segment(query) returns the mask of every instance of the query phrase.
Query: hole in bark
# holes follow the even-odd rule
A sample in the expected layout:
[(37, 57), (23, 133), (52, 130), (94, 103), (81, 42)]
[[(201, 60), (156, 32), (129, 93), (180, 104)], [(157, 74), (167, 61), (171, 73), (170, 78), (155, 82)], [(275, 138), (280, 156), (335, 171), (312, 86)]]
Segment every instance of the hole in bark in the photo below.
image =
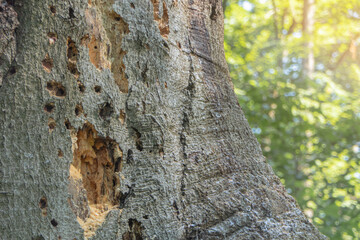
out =
[(119, 119), (122, 125), (124, 124), (126, 118), (126, 114), (122, 108), (120, 111)]
[(101, 36), (97, 36), (100, 34), (98, 32), (96, 35), (92, 35), (90, 39), (89, 34), (84, 35), (81, 40), (81, 44), (87, 46), (89, 50), (89, 53), (90, 61), (97, 69), (102, 70), (105, 68), (111, 69), (111, 63), (107, 58), (109, 57), (110, 51), (110, 45), (105, 43)]
[(130, 6), (134, 9), (135, 9), (135, 5), (132, 3), (130, 3)]
[(48, 122), (49, 132), (49, 133), (53, 133), (52, 132), (55, 128), (56, 127), (56, 123), (54, 119), (53, 118), (49, 118)]
[(58, 223), (55, 219), (52, 219), (51, 222), (52, 226), (57, 227)]
[(56, 9), (55, 6), (50, 5), (52, 6), (49, 7), (52, 14), (54, 15), (56, 13)]
[(134, 130), (135, 134), (134, 133), (135, 143), (137, 150), (142, 151), (143, 149), (143, 144), (141, 140), (141, 134), (137, 129), (133, 128), (132, 129)]
[(72, 126), (69, 120), (67, 118), (64, 123), (67, 130), (68, 128), (68, 130), (72, 129)]
[(70, 6), (69, 11), (69, 17), (70, 19), (75, 18), (73, 7), (72, 9)]
[(95, 85), (94, 90), (96, 93), (101, 93), (102, 88), (100, 87), (102, 86), (96, 86)]
[(77, 104), (75, 108), (75, 112), (76, 116), (80, 116), (83, 112), (83, 106), (81, 104)]
[(52, 101), (51, 103), (47, 103), (44, 107), (44, 111), (48, 113), (49, 113), (53, 112), (55, 108), (55, 105)]
[(210, 19), (215, 20), (216, 20), (217, 16), (216, 10), (216, 6), (214, 3), (211, 8), (211, 12)]
[(85, 92), (85, 87), (83, 83), (79, 81), (77, 81), (78, 87), (80, 92), (83, 93)]
[(41, 210), (42, 215), (45, 216), (47, 215), (47, 201), (46, 197), (42, 197), (39, 202), (39, 207)]
[(58, 152), (58, 157), (61, 158), (64, 156), (64, 155), (61, 149), (59, 149)]
[(116, 171), (116, 162), (118, 162), (118, 168), (121, 168), (121, 161), (118, 159), (122, 157), (122, 152), (118, 143), (107, 137), (100, 137), (92, 124), (86, 122), (82, 128), (70, 135), (73, 143), (73, 161), (70, 168), (69, 192), (71, 196), (68, 200), (71, 208), (79, 220), (79, 222), (84, 230), (84, 237), (88, 238), (95, 234), (96, 229), (105, 221), (106, 216), (115, 206), (118, 202), (120, 191), (118, 191), (120, 183), (120, 179)]
[(128, 223), (129, 225), (129, 231), (124, 233), (122, 237), (123, 240), (144, 240), (142, 231), (144, 230), (144, 229), (140, 222), (135, 219), (129, 219)]
[(69, 37), (68, 36), (67, 43), (67, 54), (68, 62), (67, 67), (71, 74), (73, 74), (76, 79), (79, 77), (80, 73), (77, 68), (76, 64), (77, 64), (78, 51), (75, 42)]
[(48, 56), (50, 55), (46, 54), (45, 58), (42, 61), (42, 65), (45, 71), (49, 73), (50, 73), (52, 68), (53, 68), (53, 59)]
[(42, 197), (39, 202), (39, 206), (41, 209), (45, 209), (47, 206), (47, 201), (46, 197)]
[(67, 67), (71, 74), (73, 74), (75, 78), (78, 78), (80, 74), (80, 73), (77, 68), (76, 64), (74, 63), (69, 62)]
[(112, 104), (108, 103), (106, 103), (102, 105), (100, 109), (99, 114), (101, 118), (106, 119), (110, 118), (110, 117), (113, 113), (114, 112)]
[(54, 44), (56, 42), (57, 38), (57, 34), (53, 32), (48, 32), (47, 36), (50, 44)]
[(149, 219), (149, 216), (148, 215), (144, 215), (143, 218), (145, 219)]
[(9, 69), (8, 73), (10, 74), (8, 75), (14, 75), (16, 72), (17, 71), (15, 66), (11, 66)]
[(48, 82), (47, 83), (46, 90), (48, 91), (51, 96), (57, 97), (63, 99), (66, 95), (66, 91), (64, 86), (60, 83), (53, 80)]

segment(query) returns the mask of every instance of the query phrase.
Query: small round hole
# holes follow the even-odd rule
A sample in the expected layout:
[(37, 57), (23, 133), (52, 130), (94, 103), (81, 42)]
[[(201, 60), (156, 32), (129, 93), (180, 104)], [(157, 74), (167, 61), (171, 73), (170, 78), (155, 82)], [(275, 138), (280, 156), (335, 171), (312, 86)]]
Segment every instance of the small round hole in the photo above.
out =
[(39, 206), (42, 210), (43, 209), (47, 207), (47, 201), (46, 197), (42, 197), (39, 202)]
[(58, 151), (58, 157), (61, 158), (65, 155), (64, 154), (62, 150), (60, 148)]
[(12, 75), (16, 73), (16, 68), (13, 66), (11, 66), (9, 70), (10, 75)]
[(80, 92), (83, 93), (85, 92), (85, 87), (83, 83), (79, 81), (76, 83), (78, 83), (78, 87)]
[(50, 10), (54, 15), (56, 12), (56, 8), (54, 6), (50, 6)]
[(78, 104), (77, 106), (76, 104), (75, 111), (76, 116), (80, 116), (83, 112), (83, 108), (81, 104)]
[(96, 93), (101, 93), (101, 89), (102, 90), (100, 86), (96, 86), (95, 85), (94, 90)]
[(44, 107), (44, 111), (49, 113), (53, 112), (55, 108), (55, 105), (52, 101), (51, 103), (47, 103)]
[(50, 134), (55, 128), (56, 126), (56, 123), (54, 119), (53, 118), (49, 118), (48, 123), (49, 130)]
[(58, 224), (58, 222), (54, 219), (52, 219), (51, 222), (52, 226), (56, 227)]

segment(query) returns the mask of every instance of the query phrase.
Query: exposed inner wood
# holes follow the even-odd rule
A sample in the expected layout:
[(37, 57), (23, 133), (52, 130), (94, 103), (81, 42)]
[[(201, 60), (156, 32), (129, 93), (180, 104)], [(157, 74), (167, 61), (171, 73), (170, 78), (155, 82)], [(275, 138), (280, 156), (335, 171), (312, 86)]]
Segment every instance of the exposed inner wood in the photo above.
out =
[(163, 1), (162, 8), (162, 14), (161, 16), (160, 9), (160, 0), (151, 0), (151, 1), (153, 5), (153, 10), (154, 20), (157, 21), (159, 30), (162, 37), (167, 38), (169, 33), (169, 19), (167, 7), (165, 1)]
[(128, 92), (128, 81), (125, 74), (125, 66), (123, 62), (123, 59), (126, 53), (121, 47), (123, 36), (129, 33), (128, 25), (119, 14), (116, 13), (112, 8), (113, 1), (94, 0), (96, 1), (90, 1), (87, 9), (85, 15), (87, 23), (90, 29), (90, 34), (84, 36), (82, 40), (82, 44), (88, 47), (89, 51), (90, 60), (95, 67), (100, 70), (107, 68), (111, 70), (116, 84), (118, 85), (121, 92), (126, 93)]
[(42, 65), (44, 69), (47, 73), (50, 73), (54, 65), (53, 63), (53, 59), (48, 56), (50, 55), (46, 54), (45, 58), (42, 61)]
[(120, 170), (117, 166), (121, 165), (122, 152), (117, 143), (113, 140), (109, 138), (98, 137), (97, 130), (88, 122), (84, 124), (83, 128), (71, 134), (73, 145), (73, 161), (70, 167), (70, 171), (69, 192), (71, 196), (69, 203), (73, 211), (77, 217), (78, 221), (84, 230), (84, 236), (87, 238), (95, 234), (96, 229), (103, 223), (108, 213), (118, 205), (121, 192), (117, 189), (120, 184), (118, 174)]

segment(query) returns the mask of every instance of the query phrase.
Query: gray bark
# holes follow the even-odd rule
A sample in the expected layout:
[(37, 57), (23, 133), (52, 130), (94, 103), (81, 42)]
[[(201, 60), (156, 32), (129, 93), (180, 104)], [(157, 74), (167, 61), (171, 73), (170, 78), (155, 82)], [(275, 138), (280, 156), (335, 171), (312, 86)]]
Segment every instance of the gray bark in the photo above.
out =
[(220, 1), (135, 0), (131, 1), (89, 0), (58, 1), (52, 0), (17, 1), (14, 7), (20, 23), (16, 31), (16, 53), (12, 62), (13, 72), (5, 77), (0, 90), (0, 158), (1, 167), (0, 212), (1, 239), (270, 239), (326, 239), (305, 217), (294, 200), (286, 191), (267, 163), (234, 94), (223, 51), (223, 19)]

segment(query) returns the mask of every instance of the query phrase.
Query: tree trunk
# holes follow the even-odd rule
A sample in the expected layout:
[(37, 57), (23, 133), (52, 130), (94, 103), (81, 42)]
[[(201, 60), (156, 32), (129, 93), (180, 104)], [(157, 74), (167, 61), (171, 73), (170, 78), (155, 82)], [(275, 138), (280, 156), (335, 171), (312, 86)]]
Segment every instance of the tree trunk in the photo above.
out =
[(314, 28), (315, 6), (315, 0), (304, 0), (303, 13), (303, 32), (305, 39), (305, 49), (304, 66), (303, 68), (304, 76), (311, 79), (313, 76), (314, 71), (315, 67), (314, 50), (313, 51), (314, 45), (313, 40)]
[[(16, 1), (14, 8), (17, 13), (19, 24), (15, 33), (10, 27), (7, 34), (13, 34), (16, 41), (16, 51), (6, 68), (0, 92), (0, 161), (1, 165), (0, 222), (2, 239), (270, 239), (325, 239), (305, 217), (292, 197), (288, 194), (263, 157), (260, 147), (247, 122), (234, 94), (223, 51), (223, 15), (220, 1), (134, 0), (80, 0), (66, 1), (44, 0)], [(8, 10), (0, 12), (1, 16), (11, 11), (12, 6), (6, 4)]]

